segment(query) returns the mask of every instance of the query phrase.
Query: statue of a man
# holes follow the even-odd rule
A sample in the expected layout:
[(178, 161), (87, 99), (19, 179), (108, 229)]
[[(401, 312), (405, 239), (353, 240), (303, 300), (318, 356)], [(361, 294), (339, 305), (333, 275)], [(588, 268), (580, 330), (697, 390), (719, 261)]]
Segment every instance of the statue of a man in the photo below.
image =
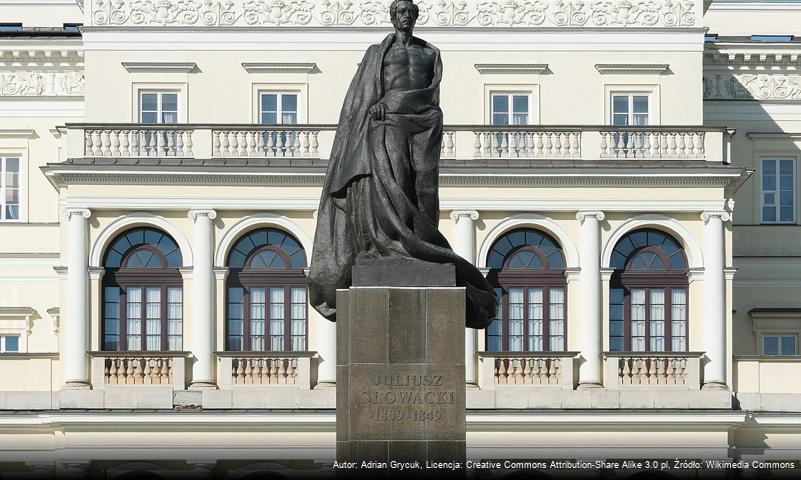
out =
[(369, 47), (351, 83), (342, 108), (318, 211), (317, 226), (309, 278), (311, 304), (324, 316), (334, 322), (336, 314), (336, 289), (350, 288), (352, 265), (361, 257), (407, 257), (435, 263), (450, 263), (456, 266), (457, 285), (467, 287), (466, 326), (484, 329), (496, 316), (498, 301), (493, 289), (483, 275), (470, 263), (452, 251), (447, 241), (439, 231), (438, 171), (443, 127), (442, 113), (439, 107), (439, 86), (442, 74), (440, 54), (437, 48), (412, 34), (419, 12), (412, 0), (393, 0), (389, 14), (396, 31), (379, 43)]

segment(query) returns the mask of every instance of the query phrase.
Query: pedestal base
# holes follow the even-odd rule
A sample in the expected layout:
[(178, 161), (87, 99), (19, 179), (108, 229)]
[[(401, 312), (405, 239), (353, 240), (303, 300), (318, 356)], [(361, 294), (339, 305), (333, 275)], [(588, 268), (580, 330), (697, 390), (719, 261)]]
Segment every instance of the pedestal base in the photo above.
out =
[[(337, 298), (337, 461), (360, 462), (420, 461), (421, 467), (428, 461), (465, 463), (465, 392), (464, 335), (465, 289), (451, 286), (399, 287), (355, 285), (348, 290), (339, 290)], [(359, 277), (372, 281), (392, 275), (392, 268), (369, 266), (377, 270)], [(444, 269), (454, 267), (433, 265)]]

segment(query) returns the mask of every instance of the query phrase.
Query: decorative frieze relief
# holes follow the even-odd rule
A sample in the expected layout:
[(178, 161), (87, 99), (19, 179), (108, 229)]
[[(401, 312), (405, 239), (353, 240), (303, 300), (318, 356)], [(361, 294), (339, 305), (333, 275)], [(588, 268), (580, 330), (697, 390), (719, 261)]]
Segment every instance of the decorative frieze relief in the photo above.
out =
[(801, 101), (801, 75), (744, 73), (728, 74), (709, 74), (703, 78), (703, 87), (704, 99), (711, 100), (725, 99), (742, 100), (780, 100)]
[(70, 96), (80, 96), (84, 94), (84, 73), (80, 71), (0, 71), (0, 96), (4, 97), (33, 96), (53, 97)]
[[(92, 0), (91, 24), (98, 26), (256, 26), (315, 26), (338, 27), (361, 26), (391, 26), (388, 10), (391, 0)], [(421, 26), (522, 27), (553, 26), (560, 27), (688, 27), (696, 25), (696, 3), (691, 0), (418, 0), (420, 14), (417, 24)]]

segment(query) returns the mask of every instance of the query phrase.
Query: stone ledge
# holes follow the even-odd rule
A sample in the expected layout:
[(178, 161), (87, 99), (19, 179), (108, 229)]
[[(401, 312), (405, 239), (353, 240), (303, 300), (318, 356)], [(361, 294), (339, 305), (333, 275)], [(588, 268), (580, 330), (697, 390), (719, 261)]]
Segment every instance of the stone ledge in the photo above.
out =
[(741, 410), (748, 411), (781, 412), (792, 412), (797, 413), (801, 412), (801, 394), (793, 393), (738, 393), (734, 395), (739, 404)]
[[(712, 391), (690, 390), (632, 389), (628, 390), (606, 389), (578, 390), (564, 390), (549, 388), (522, 386), (518, 388), (507, 388), (491, 390), (467, 390), (467, 409), (523, 409), (527, 408), (538, 409), (710, 409), (732, 409), (732, 394), (729, 390)], [(801, 399), (795, 402), (801, 406)]]

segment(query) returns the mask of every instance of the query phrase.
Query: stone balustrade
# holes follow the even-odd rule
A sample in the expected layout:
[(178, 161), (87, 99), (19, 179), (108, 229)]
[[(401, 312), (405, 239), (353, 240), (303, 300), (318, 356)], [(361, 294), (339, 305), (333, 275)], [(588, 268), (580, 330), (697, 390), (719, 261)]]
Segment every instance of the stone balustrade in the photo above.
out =
[(311, 388), (312, 380), (312, 364), (316, 357), (316, 352), (217, 352), (219, 364), (218, 384), (221, 390), (240, 387), (259, 387), (288, 386), (299, 388)]
[(696, 130), (665, 130), (629, 129), (622, 127), (613, 131), (601, 131), (600, 158), (623, 159), (700, 159), (705, 158), (705, 132)]
[[(539, 160), (555, 160), (576, 162), (613, 160), (630, 161), (682, 160), (687, 161), (727, 162), (730, 135), (723, 127), (620, 126), (546, 126), (536, 125), (514, 126), (453, 125), (444, 128), (440, 157), (445, 161), (494, 163), (500, 166)], [(113, 124), (98, 125), (68, 124), (67, 158), (109, 158), (100, 163), (115, 163), (114, 158), (168, 158), (200, 160), (213, 159), (236, 159), (236, 164), (242, 164), (242, 159), (292, 160), (303, 159), (300, 163), (329, 158), (334, 139), (336, 125), (213, 125), (191, 124), (169, 125)]]
[(577, 352), (479, 352), (479, 386), (483, 389), (491, 389), (501, 386), (521, 386), (525, 385), (572, 389), (574, 381), (574, 362)]
[(93, 388), (98, 389), (106, 388), (110, 386), (135, 386), (146, 387), (150, 385), (170, 386), (174, 389), (182, 390), (186, 389), (186, 352), (91, 352), (92, 364), (92, 380)]
[(110, 128), (88, 129), (84, 130), (84, 156), (95, 157), (193, 157), (193, 130), (176, 126), (168, 127), (130, 125), (129, 128)]
[(605, 366), (606, 388), (613, 389), (647, 387), (672, 387), (690, 389), (700, 389), (701, 352), (604, 352)]

